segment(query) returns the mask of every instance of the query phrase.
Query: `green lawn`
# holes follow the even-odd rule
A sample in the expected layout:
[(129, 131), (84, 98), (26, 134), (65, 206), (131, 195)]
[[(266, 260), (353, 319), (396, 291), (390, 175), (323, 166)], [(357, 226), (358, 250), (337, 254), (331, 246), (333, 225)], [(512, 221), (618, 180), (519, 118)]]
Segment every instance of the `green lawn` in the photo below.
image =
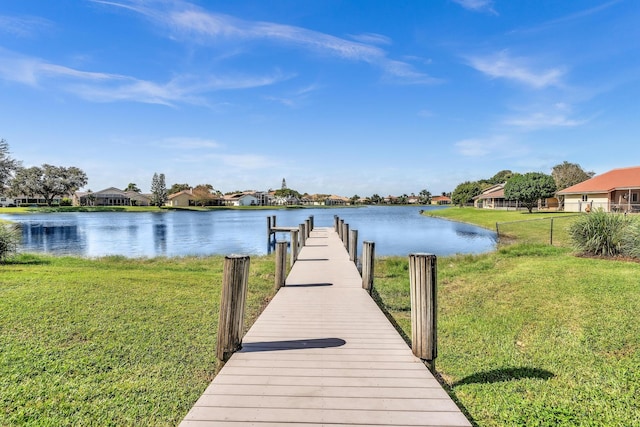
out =
[[(89, 259), (21, 255), (15, 262), (0, 266), (0, 425), (114, 425), (177, 425), (211, 380), (216, 369), (215, 346), (223, 258), (165, 258), (132, 260), (120, 257)], [(478, 426), (640, 426), (640, 321), (640, 263), (574, 257), (569, 248), (516, 242), (490, 254), (439, 258), (438, 263), (439, 291), (439, 355), (436, 366), (451, 393)], [(406, 258), (380, 258), (376, 264), (375, 294), (406, 334), (410, 336), (408, 265)], [(272, 256), (252, 258), (247, 326), (273, 293), (274, 263)], [(453, 208), (435, 212), (455, 219), (484, 225), (533, 216), (514, 212), (477, 211)]]
[[(62, 426), (67, 425), (132, 426), (142, 425), (173, 426), (181, 420), (213, 378), (216, 369), (215, 350), (223, 257), (132, 260), (121, 257), (111, 257), (95, 260), (22, 255), (13, 263), (0, 266), (0, 425)], [(246, 325), (250, 324), (271, 296), (274, 284), (274, 268), (273, 256), (251, 259)]]
[(524, 243), (539, 243), (548, 244), (553, 243), (554, 246), (570, 246), (568, 227), (572, 220), (579, 216), (575, 213), (568, 213), (547, 211), (530, 213), (526, 211), (509, 211), (485, 209), (451, 207), (447, 209), (430, 211), (425, 211), (424, 215), (443, 218), (455, 221), (471, 223), (499, 232), (499, 238), (502, 242), (509, 243), (515, 242)]
[[(640, 425), (640, 324), (640, 263), (574, 257), (570, 249), (537, 244), (518, 243), (503, 246), (494, 254), (442, 258), (438, 260), (439, 300), (438, 336), (439, 354), (436, 366), (451, 393), (478, 426), (623, 426)], [(410, 303), (407, 259), (402, 258), (384, 258), (376, 266), (376, 296), (406, 334), (410, 337)], [(478, 213), (478, 225), (507, 219), (503, 212), (474, 211)], [(460, 220), (458, 207), (436, 212)], [(473, 211), (463, 210), (466, 222), (474, 222)]]

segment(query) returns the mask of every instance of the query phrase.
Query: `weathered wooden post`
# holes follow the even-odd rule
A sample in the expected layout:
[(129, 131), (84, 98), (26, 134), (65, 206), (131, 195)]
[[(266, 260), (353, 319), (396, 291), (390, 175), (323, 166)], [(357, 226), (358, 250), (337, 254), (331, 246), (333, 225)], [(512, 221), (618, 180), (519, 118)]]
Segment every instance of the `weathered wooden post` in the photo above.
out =
[(245, 255), (231, 255), (225, 257), (223, 271), (222, 296), (221, 294), (216, 352), (216, 358), (223, 363), (227, 361), (233, 353), (241, 348), (246, 295), (249, 273), (250, 257)]
[(340, 241), (344, 241), (343, 238), (343, 230), (344, 220), (342, 219), (339, 220), (338, 230), (339, 238), (342, 240)]
[(312, 215), (309, 216), (310, 224), (310, 230), (311, 232), (314, 228), (314, 216)]
[(291, 230), (290, 233), (290, 238), (291, 252), (290, 263), (292, 267), (297, 259), (298, 251), (298, 238), (299, 230)]
[(344, 224), (343, 227), (343, 243), (345, 248), (348, 249), (349, 245), (349, 226), (348, 224)]
[(287, 245), (287, 241), (276, 241), (276, 250), (275, 254), (276, 260), (275, 283), (275, 290), (277, 291), (281, 287), (285, 285), (286, 273), (286, 265)]
[(366, 290), (371, 294), (373, 288), (374, 276), (375, 243), (370, 241), (363, 241), (362, 264), (362, 287)]
[(350, 232), (349, 245), (349, 251), (350, 260), (357, 264), (357, 247), (358, 231), (356, 230), (351, 230)]
[(338, 226), (339, 228), (339, 223), (340, 219), (339, 219), (338, 215), (334, 215), (334, 230), (337, 234), (339, 231)]
[(414, 355), (425, 361), (430, 371), (435, 372), (435, 360), (437, 355), (437, 255), (416, 253), (409, 256), (410, 290), (411, 298), (412, 350)]
[(272, 225), (275, 229), (276, 225), (277, 227), (276, 222), (276, 215), (272, 215)]
[(308, 220), (305, 220), (305, 228), (306, 236), (304, 237), (308, 238), (310, 237), (310, 233), (311, 229), (310, 219), (306, 219)]
[(304, 247), (306, 243), (306, 226), (304, 223), (300, 223), (302, 224), (299, 224), (300, 244), (300, 247)]
[(272, 231), (271, 218), (270, 216), (267, 216), (267, 239), (269, 243), (270, 243)]

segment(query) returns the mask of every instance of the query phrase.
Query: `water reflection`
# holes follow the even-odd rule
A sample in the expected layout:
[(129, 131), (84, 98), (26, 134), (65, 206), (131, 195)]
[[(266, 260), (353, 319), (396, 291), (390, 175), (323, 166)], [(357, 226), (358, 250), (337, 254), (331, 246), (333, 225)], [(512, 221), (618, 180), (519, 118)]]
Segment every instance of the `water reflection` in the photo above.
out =
[[(240, 253), (261, 255), (272, 252), (275, 246), (266, 239), (266, 216), (276, 215), (278, 226), (297, 226), (313, 214), (316, 227), (333, 227), (334, 215), (338, 215), (358, 231), (359, 247), (364, 240), (376, 241), (376, 255), (404, 255), (414, 252), (427, 252), (442, 256), (458, 253), (480, 253), (495, 249), (495, 232), (469, 225), (419, 215), (420, 209), (434, 209), (430, 207), (365, 207), (354, 209), (296, 209), (251, 211), (229, 210), (200, 212), (184, 211), (170, 211), (159, 213), (118, 212), (0, 215), (0, 218), (21, 223), (23, 232), (22, 251), (89, 256), (120, 255), (136, 257), (200, 255)], [(277, 240), (290, 240), (289, 232), (277, 234)]]
[(161, 223), (155, 224), (153, 226), (154, 231), (153, 232), (154, 244), (157, 254), (162, 255), (166, 255), (167, 251), (167, 228), (166, 224)]

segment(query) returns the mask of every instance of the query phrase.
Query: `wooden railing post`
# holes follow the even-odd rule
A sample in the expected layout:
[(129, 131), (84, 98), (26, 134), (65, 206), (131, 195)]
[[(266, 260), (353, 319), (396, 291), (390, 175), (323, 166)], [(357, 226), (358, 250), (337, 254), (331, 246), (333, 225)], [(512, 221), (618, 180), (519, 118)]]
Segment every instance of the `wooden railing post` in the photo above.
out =
[(306, 225), (303, 223), (302, 222), (299, 226), (300, 242), (300, 247), (304, 247), (306, 243)]
[(349, 252), (350, 260), (357, 264), (357, 249), (358, 231), (356, 230), (351, 230), (350, 232), (349, 245)]
[(272, 215), (272, 226), (274, 227), (278, 226), (276, 224), (276, 215)]
[(270, 243), (272, 231), (271, 218), (270, 216), (267, 216), (267, 239), (269, 243)]
[(299, 230), (291, 230), (290, 233), (291, 256), (291, 258), (290, 256), (291, 265), (292, 267), (297, 259), (298, 251), (298, 238)]
[(227, 361), (233, 353), (241, 348), (245, 306), (249, 273), (250, 257), (245, 255), (231, 255), (225, 257), (223, 271), (222, 296), (221, 294), (216, 352), (216, 358), (223, 363)]
[(349, 226), (348, 224), (344, 224), (343, 227), (343, 244), (346, 249), (348, 249), (349, 245)]
[(314, 228), (314, 217), (312, 214), (310, 217), (309, 215), (310, 225), (310, 230), (311, 232)]
[(412, 350), (414, 355), (425, 361), (431, 371), (435, 373), (435, 360), (437, 356), (437, 258), (435, 254), (409, 254), (410, 293), (411, 297)]
[(338, 216), (339, 215), (334, 215), (334, 230), (337, 234), (339, 231), (338, 227), (339, 229), (340, 220)]
[(286, 265), (287, 245), (287, 241), (276, 241), (276, 250), (275, 254), (276, 260), (275, 283), (275, 290), (277, 291), (281, 287), (285, 285), (286, 273)]
[(374, 276), (375, 243), (370, 241), (363, 241), (362, 264), (362, 287), (366, 290), (371, 294), (373, 288)]
[(345, 241), (343, 239), (343, 232), (344, 220), (342, 219), (339, 220), (338, 230), (338, 234), (341, 241)]
[(310, 219), (306, 219), (308, 220), (305, 220), (305, 226), (306, 238), (308, 238), (310, 237), (310, 233), (311, 229)]

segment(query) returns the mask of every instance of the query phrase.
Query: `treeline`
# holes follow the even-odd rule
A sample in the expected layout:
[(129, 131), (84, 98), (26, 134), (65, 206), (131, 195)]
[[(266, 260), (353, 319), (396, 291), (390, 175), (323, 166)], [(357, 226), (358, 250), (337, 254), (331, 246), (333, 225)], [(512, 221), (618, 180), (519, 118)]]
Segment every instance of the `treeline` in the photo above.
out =
[(475, 181), (465, 181), (456, 187), (451, 196), (453, 204), (461, 206), (473, 203), (474, 198), (490, 187), (499, 184), (504, 184), (504, 197), (508, 200), (517, 200), (531, 212), (539, 199), (553, 197), (556, 192), (589, 179), (594, 176), (596, 172), (586, 171), (578, 164), (566, 161), (553, 167), (550, 175), (539, 172), (530, 172), (523, 174), (513, 172), (509, 170), (503, 170), (497, 173), (492, 178)]

